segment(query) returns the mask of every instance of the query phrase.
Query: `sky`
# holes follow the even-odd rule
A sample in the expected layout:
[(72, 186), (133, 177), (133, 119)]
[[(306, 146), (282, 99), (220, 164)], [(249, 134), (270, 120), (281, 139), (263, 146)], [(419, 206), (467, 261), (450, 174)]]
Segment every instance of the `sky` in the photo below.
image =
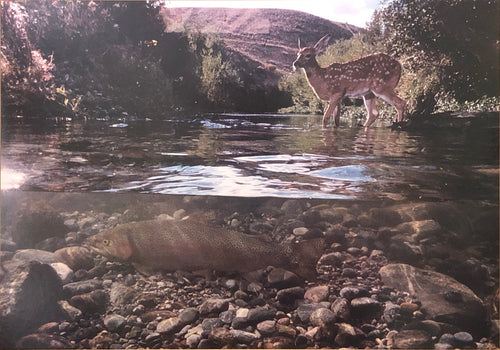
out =
[(352, 24), (361, 27), (366, 27), (366, 23), (370, 21), (372, 15), (381, 0), (181, 0), (183, 1), (174, 0), (172, 1), (166, 1), (167, 6), (172, 7), (221, 7), (244, 8), (281, 8), (292, 9), (302, 11), (334, 21)]

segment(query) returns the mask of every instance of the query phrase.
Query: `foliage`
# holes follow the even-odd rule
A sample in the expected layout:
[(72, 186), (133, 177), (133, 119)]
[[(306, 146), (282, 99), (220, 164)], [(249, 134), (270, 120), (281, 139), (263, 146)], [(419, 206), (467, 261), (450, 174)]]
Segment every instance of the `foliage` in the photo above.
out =
[[(499, 73), (498, 10), (498, 1), (490, 0), (384, 0), (379, 9), (375, 12), (367, 30), (348, 39), (334, 42), (323, 55), (317, 58), (320, 65), (325, 66), (335, 62), (344, 62), (378, 51), (388, 53), (399, 59), (403, 66), (403, 73), (397, 92), (408, 102), (407, 110), (410, 115), (428, 114), (446, 109), (463, 110), (498, 110)], [(291, 94), (294, 105), (286, 110), (292, 111), (316, 113), (321, 103), (305, 85), (305, 79), (302, 72), (300, 77), (286, 76), (280, 84), (281, 89)], [(346, 107), (347, 115), (359, 116), (361, 109), (357, 108), (351, 111)], [(382, 109), (387, 108), (386, 104), (382, 104)]]
[(198, 32), (191, 32), (188, 36), (192, 53), (195, 55), (196, 63), (196, 74), (199, 80), (200, 91), (204, 98), (212, 105), (223, 105), (227, 107), (231, 106), (231, 89), (242, 85), (237, 71), (231, 65), (229, 60), (224, 53), (224, 48), (220, 40), (213, 34), (202, 34)]
[(443, 0), (439, 1), (427, 0), (416, 1), (408, 0), (388, 0), (374, 15), (368, 31), (369, 39), (382, 43), (386, 51), (399, 57), (403, 62), (405, 70), (410, 73), (402, 85), (413, 101), (413, 106), (415, 114), (431, 112), (435, 106), (443, 104), (443, 99), (452, 99), (459, 103), (466, 104), (486, 96), (498, 96), (499, 87), (498, 18), (498, 1), (490, 0)]
[(14, 2), (1, 2), (2, 22), (2, 47), (1, 56), (2, 88), (3, 104), (10, 106), (14, 109), (22, 105), (31, 101), (40, 101), (47, 94), (53, 90), (52, 71), (54, 67), (52, 55), (43, 55), (39, 50), (33, 49), (27, 34), (28, 16), (23, 6)]

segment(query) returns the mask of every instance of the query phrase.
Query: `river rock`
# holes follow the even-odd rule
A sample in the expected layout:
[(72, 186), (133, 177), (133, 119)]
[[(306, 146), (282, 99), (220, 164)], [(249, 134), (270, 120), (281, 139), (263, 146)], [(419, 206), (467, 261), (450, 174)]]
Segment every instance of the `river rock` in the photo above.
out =
[(381, 304), (376, 300), (372, 298), (368, 297), (363, 297), (359, 298), (351, 299), (351, 306), (352, 314), (355, 315), (365, 317), (369, 317), (374, 315), (381, 311)]
[(174, 333), (180, 330), (185, 325), (179, 317), (173, 317), (168, 319), (167, 319), (160, 322), (157, 326), (156, 331), (161, 334), (169, 334)]
[(17, 249), (17, 244), (13, 241), (6, 238), (2, 237), (1, 242), (0, 240), (1, 251), (4, 252), (8, 251), (9, 252), (15, 252)]
[(473, 336), (470, 333), (466, 332), (458, 332), (453, 335), (454, 341), (454, 345), (461, 348), (464, 348), (473, 346), (474, 344)]
[(66, 300), (60, 300), (58, 303), (62, 315), (63, 315), (65, 319), (70, 320), (76, 321), (77, 320), (83, 315), (82, 311), (77, 308), (73, 306)]
[(355, 341), (356, 335), (357, 337), (355, 328), (351, 325), (347, 323), (340, 323), (336, 325), (337, 327), (337, 333), (334, 340), (337, 345), (341, 347), (345, 347), (352, 346)]
[(339, 293), (340, 297), (350, 300), (355, 299), (353, 298), (367, 297), (370, 295), (369, 291), (364, 288), (360, 287), (349, 286), (342, 288)]
[(349, 321), (351, 317), (350, 309), (350, 305), (349, 301), (345, 298), (339, 297), (333, 302), (331, 306), (331, 310), (335, 316), (336, 320), (343, 321)]
[(230, 299), (212, 298), (210, 298), (206, 300), (198, 307), (198, 312), (199, 310), (200, 314), (204, 315), (212, 313), (219, 313), (228, 309)]
[(60, 279), (56, 272), (48, 265), (33, 261), (29, 262), (14, 260), (3, 262), (2, 266), (5, 274), (2, 279), (2, 288), (0, 288), (1, 316), (0, 331), (2, 348), (6, 348), (13, 347), (17, 338), (33, 331), (41, 325), (50, 321), (57, 320), (59, 308), (57, 303), (62, 297), (62, 284)]
[(276, 330), (276, 321), (274, 320), (266, 320), (259, 323), (258, 323), (256, 327), (259, 332), (264, 335), (268, 335), (273, 334)]
[(269, 273), (267, 277), (267, 281), (271, 287), (274, 287), (278, 289), (291, 288), (289, 287), (300, 286), (301, 282), (300, 278), (294, 273), (290, 271), (286, 270), (282, 268), (273, 268)]
[(54, 270), (60, 278), (63, 284), (66, 284), (72, 282), (74, 277), (74, 273), (73, 270), (63, 263), (51, 263), (50, 265)]
[(19, 248), (33, 248), (36, 243), (40, 242), (49, 237), (63, 237), (68, 232), (68, 228), (64, 225), (64, 221), (59, 213), (47, 211), (40, 211), (38, 212), (27, 212), (18, 214), (15, 221), (12, 226), (11, 231), (12, 238)]
[(198, 319), (199, 315), (199, 311), (195, 308), (186, 308), (180, 312), (178, 316), (180, 320), (181, 320), (184, 325), (193, 323)]
[(300, 320), (301, 322), (305, 323), (309, 322), (311, 314), (315, 311), (321, 308), (328, 308), (328, 303), (313, 303), (311, 304), (303, 304), (298, 307), (295, 311), (295, 312), (297, 316)]
[(93, 279), (91, 280), (85, 280), (66, 284), (63, 288), (64, 297), (69, 298), (75, 295), (87, 293), (98, 289), (102, 289), (102, 281)]
[(96, 290), (91, 292), (73, 296), (69, 301), (71, 305), (79, 309), (84, 313), (91, 314), (97, 312), (104, 312), (108, 299), (108, 295), (105, 291), (101, 290)]
[(324, 221), (331, 223), (340, 223), (343, 219), (342, 212), (336, 210), (325, 204), (321, 204), (311, 208), (304, 212), (303, 217), (304, 222), (309, 226), (315, 225), (319, 222)]
[(256, 333), (252, 333), (241, 330), (237, 330), (233, 329), (234, 330), (230, 330), (230, 332), (233, 337), (238, 343), (245, 344), (249, 344), (253, 341), (260, 339), (260, 334)]
[(31, 261), (35, 261), (44, 264), (50, 264), (55, 262), (54, 253), (48, 251), (35, 249), (22, 249), (17, 251), (13, 257), (13, 259), (27, 261), (27, 262)]
[(126, 322), (126, 320), (123, 316), (115, 314), (109, 314), (111, 315), (107, 315), (104, 319), (104, 325), (109, 331), (114, 332), (118, 331)]
[(53, 252), (66, 246), (66, 242), (64, 238), (60, 237), (50, 237), (48, 238), (43, 240), (35, 244), (34, 247), (36, 249), (44, 250)]
[(430, 219), (431, 220), (425, 220), (413, 221), (400, 224), (396, 228), (397, 231), (407, 234), (411, 234), (414, 239), (418, 241), (426, 238), (439, 237), (443, 230), (440, 224), (434, 220)]
[(325, 328), (331, 326), (334, 322), (336, 318), (334, 313), (330, 310), (326, 308), (319, 308), (311, 313), (309, 320), (312, 325)]
[(113, 282), (111, 286), (109, 295), (110, 297), (110, 301), (112, 305), (117, 306), (124, 305), (130, 302), (134, 298), (135, 293), (134, 289), (118, 282)]
[(293, 287), (284, 289), (278, 291), (277, 296), (278, 301), (283, 304), (288, 304), (288, 305), (292, 304), (298, 299), (302, 299), (304, 296), (304, 288), (300, 287)]
[(318, 262), (321, 265), (329, 265), (333, 266), (340, 267), (343, 261), (342, 253), (338, 252), (332, 252), (334, 253), (329, 253), (322, 255)]
[[(483, 333), (485, 327), (486, 311), (481, 301), (469, 288), (450, 277), (440, 273), (428, 270), (419, 269), (409, 265), (403, 264), (391, 264), (381, 268), (379, 272), (385, 285), (414, 295), (421, 303), (421, 310), (429, 316), (427, 317), (438, 322), (443, 322), (458, 326), (461, 329), (479, 333)], [(450, 292), (460, 294), (462, 298), (452, 301), (448, 300), (445, 296)]]
[(395, 335), (394, 340), (394, 348), (405, 349), (424, 349), (429, 348), (432, 344), (431, 340), (431, 336), (426, 332), (422, 330), (402, 330)]
[(265, 306), (266, 307), (256, 307), (252, 309), (249, 310), (246, 317), (247, 321), (251, 324), (256, 324), (261, 321), (273, 319), (276, 315), (276, 311), (278, 311), (274, 308)]
[(64, 263), (75, 271), (81, 269), (88, 270), (94, 266), (93, 255), (88, 248), (77, 246), (72, 246), (59, 249), (54, 252), (54, 257), (55, 261)]
[(41, 333), (36, 333), (34, 334), (26, 335), (19, 339), (16, 344), (16, 348), (29, 349), (67, 349), (72, 348), (72, 344), (63, 337), (58, 335), (54, 335)]
[(327, 286), (317, 286), (310, 288), (306, 291), (304, 295), (304, 299), (311, 301), (313, 303), (318, 303), (327, 300), (329, 295), (329, 287)]

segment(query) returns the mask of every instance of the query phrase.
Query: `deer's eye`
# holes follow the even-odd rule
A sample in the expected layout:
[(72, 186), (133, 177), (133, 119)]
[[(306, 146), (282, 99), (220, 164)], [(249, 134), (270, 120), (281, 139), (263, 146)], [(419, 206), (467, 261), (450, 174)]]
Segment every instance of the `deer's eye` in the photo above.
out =
[(310, 59), (311, 58), (311, 54), (306, 54), (305, 57), (306, 59)]
[(101, 242), (103, 242), (103, 244), (107, 246), (110, 245), (110, 241), (107, 239), (105, 239)]

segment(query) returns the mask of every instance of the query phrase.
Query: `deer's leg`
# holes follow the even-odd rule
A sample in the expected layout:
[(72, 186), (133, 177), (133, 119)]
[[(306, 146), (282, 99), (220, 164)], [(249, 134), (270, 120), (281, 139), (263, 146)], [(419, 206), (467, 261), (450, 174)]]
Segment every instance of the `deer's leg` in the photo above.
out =
[(322, 120), (322, 125), (325, 129), (327, 127), (327, 123), (329, 119), (333, 112), (333, 110), (335, 106), (330, 102), (329, 102), (328, 106), (325, 112), (324, 113)]
[(386, 91), (378, 93), (374, 91), (374, 94), (393, 106), (394, 106), (397, 111), (398, 115), (397, 121), (400, 122), (404, 119), (403, 118), (404, 110), (406, 105), (406, 101), (399, 97), (395, 92), (391, 90), (392, 91)]
[(341, 107), (340, 105), (341, 101), (339, 101), (336, 106), (333, 112), (334, 122), (335, 127), (338, 127), (340, 123), (340, 113)]
[(323, 127), (326, 127), (327, 122), (331, 115), (333, 115), (334, 116), (335, 126), (338, 126), (340, 114), (340, 107), (339, 105), (341, 101), (342, 97), (343, 96), (339, 96), (335, 95), (330, 98), (328, 107), (323, 116)]
[(375, 95), (372, 93), (366, 94), (368, 95), (363, 96), (364, 103), (367, 111), (367, 119), (365, 123), (364, 122), (364, 127), (367, 128), (378, 118), (379, 114), (376, 104)]

